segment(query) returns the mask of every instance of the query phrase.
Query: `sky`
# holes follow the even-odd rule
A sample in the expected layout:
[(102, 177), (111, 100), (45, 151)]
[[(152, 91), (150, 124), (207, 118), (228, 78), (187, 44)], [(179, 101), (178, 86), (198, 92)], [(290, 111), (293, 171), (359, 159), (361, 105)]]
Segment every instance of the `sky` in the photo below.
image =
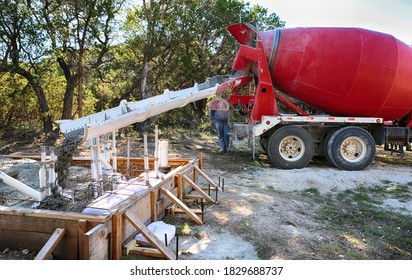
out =
[(245, 0), (253, 5), (258, 4), (267, 8), (269, 13), (276, 13), (282, 20), (286, 22), (286, 28), (293, 27), (356, 27), (368, 29), (390, 34), (411, 46), (412, 44), (412, 0)]

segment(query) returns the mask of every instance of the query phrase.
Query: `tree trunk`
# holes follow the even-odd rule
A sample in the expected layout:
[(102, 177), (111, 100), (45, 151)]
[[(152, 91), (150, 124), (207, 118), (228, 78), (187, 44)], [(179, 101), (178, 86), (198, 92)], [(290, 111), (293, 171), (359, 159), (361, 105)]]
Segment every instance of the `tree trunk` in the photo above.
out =
[(141, 79), (141, 91), (142, 99), (146, 99), (146, 98), (150, 97), (150, 95), (147, 90), (147, 79), (149, 71), (149, 62), (146, 55), (145, 54), (144, 58), (142, 70)]
[(72, 113), (73, 111), (73, 105), (74, 91), (77, 83), (77, 79), (76, 75), (73, 75), (68, 78), (65, 91), (63, 104), (62, 119), (72, 119), (73, 117)]
[(66, 87), (65, 91), (63, 104), (62, 119), (72, 119), (73, 105), (74, 92), (77, 82), (77, 75), (72, 75), (70, 69), (70, 68), (64, 60), (63, 58), (58, 58), (58, 62), (60, 66), (64, 73), (66, 80)]
[(44, 91), (39, 82), (30, 72), (20, 67), (14, 67), (14, 71), (13, 72), (22, 76), (27, 79), (27, 80), (32, 87), (36, 94), (41, 114), (41, 118), (43, 125), (43, 132), (48, 133), (52, 132), (53, 126), (52, 117), (50, 113), (49, 108), (46, 97)]
[(83, 117), (83, 74), (84, 70), (83, 61), (84, 50), (81, 50), (79, 54), (78, 68), (77, 77), (77, 102), (78, 117)]

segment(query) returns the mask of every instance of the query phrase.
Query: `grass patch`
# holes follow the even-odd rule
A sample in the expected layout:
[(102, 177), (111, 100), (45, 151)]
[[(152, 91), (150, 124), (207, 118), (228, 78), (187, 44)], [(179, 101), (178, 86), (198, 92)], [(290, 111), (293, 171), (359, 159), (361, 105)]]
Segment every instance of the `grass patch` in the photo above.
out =
[(318, 217), (320, 221), (326, 222), (335, 230), (339, 231), (341, 238), (340, 242), (323, 246), (320, 250), (330, 255), (342, 255), (346, 258), (355, 259), (412, 259), (412, 216), (390, 211), (382, 207), (382, 201), (389, 198), (394, 198), (401, 201), (411, 200), (411, 192), (407, 185), (399, 185), (385, 180), (381, 185), (369, 186), (361, 186), (356, 189), (344, 191), (331, 195), (320, 196), (316, 189), (308, 189), (302, 192), (307, 196), (311, 196), (321, 205)]
[(316, 204), (327, 204), (326, 200), (327, 201), (330, 195), (328, 195), (322, 196), (318, 188), (314, 187), (309, 187), (311, 188), (304, 189), (301, 193), (303, 196), (308, 197), (313, 200)]
[(303, 190), (304, 193), (309, 194), (315, 196), (320, 196), (320, 192), (318, 188), (317, 188), (311, 187), (313, 188), (310, 188)]

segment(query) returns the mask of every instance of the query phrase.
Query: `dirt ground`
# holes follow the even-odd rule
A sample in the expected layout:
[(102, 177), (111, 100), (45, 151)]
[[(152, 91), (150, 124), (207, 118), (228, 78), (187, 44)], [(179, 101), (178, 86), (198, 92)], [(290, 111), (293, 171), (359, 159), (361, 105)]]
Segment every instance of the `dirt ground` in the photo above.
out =
[[(280, 170), (273, 167), (264, 153), (258, 148), (254, 160), (250, 151), (242, 148), (219, 154), (215, 137), (169, 137), (169, 157), (197, 157), (200, 151), (202, 154), (205, 172), (216, 181), (221, 180), (225, 185), (224, 192), (218, 192), (218, 203), (206, 206), (203, 226), (197, 226), (184, 215), (167, 216), (164, 221), (175, 225), (184, 234), (179, 237), (180, 259), (238, 260), (271, 259), (299, 260), (334, 259), (354, 259), (350, 253), (355, 243), (357, 249), (365, 258), (372, 259), (386, 258), (373, 252), (381, 250), (379, 246), (372, 245), (367, 234), (357, 243), (350, 240), (342, 231), (335, 228), (327, 221), (320, 219), (324, 204), (307, 194), (314, 192), (318, 198), (326, 197), (364, 186), (374, 186), (384, 182), (408, 186), (407, 192), (412, 194), (412, 153), (407, 154), (403, 159), (379, 148), (374, 163), (368, 168), (361, 171), (343, 171), (331, 166), (321, 159), (314, 159), (307, 168), (296, 170)], [(32, 179), (38, 174), (38, 163), (32, 160), (13, 160), (0, 156), (0, 171), (20, 170), (18, 179), (36, 186)], [(381, 206), (387, 211), (398, 212), (408, 219), (412, 217), (412, 195), (406, 199), (397, 199), (392, 197), (384, 200)], [(8, 205), (10, 196), (20, 196), (6, 186), (0, 183), (0, 205)], [(0, 259), (30, 258), (30, 252), (21, 253), (7, 249), (0, 253)], [(7, 153), (18, 152), (38, 155), (39, 145), (26, 145), (17, 149), (8, 149)], [(83, 184), (88, 171), (71, 167), (71, 176), (78, 176), (79, 185)], [(85, 205), (71, 205), (67, 203), (67, 210), (74, 210)], [(138, 156), (142, 149), (138, 144), (132, 155)], [(125, 155), (124, 143), (118, 150), (120, 155)], [(412, 251), (406, 251), (402, 258), (408, 258)], [(85, 155), (86, 151), (79, 150), (79, 155)], [(407, 229), (406, 234), (412, 235), (411, 229)], [(338, 246), (341, 250), (330, 250)], [(170, 246), (175, 247), (174, 240)]]

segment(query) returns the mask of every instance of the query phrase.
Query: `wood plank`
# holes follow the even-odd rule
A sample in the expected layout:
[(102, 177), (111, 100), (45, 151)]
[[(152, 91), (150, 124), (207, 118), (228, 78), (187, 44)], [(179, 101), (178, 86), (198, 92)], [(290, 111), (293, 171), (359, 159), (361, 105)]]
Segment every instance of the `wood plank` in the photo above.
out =
[(200, 169), (200, 168), (195, 165), (194, 164), (194, 168), (198, 171), (199, 175), (200, 175), (214, 187), (219, 189), (219, 191), (222, 191), (220, 187), (212, 180), (210, 179), (208, 175), (203, 172), (204, 171)]
[(79, 239), (78, 237), (79, 243), (79, 259), (82, 260), (87, 260), (89, 257), (89, 246), (88, 241), (89, 241), (85, 234), (86, 234), (87, 230), (88, 224), (87, 220), (79, 220), (78, 223), (78, 233)]
[[(2, 157), (20, 159), (31, 159), (40, 161), (41, 160), (41, 156), (37, 155), (32, 155), (16, 153), (12, 153), (14, 154), (2, 155), (1, 154)], [(186, 158), (170, 158), (169, 160), (168, 158), (169, 165), (170, 163), (174, 163), (177, 165), (179, 165), (186, 162), (188, 162), (192, 159)], [(90, 163), (90, 158), (88, 157), (73, 157), (73, 162), (81, 163), (83, 162)], [(130, 157), (130, 161), (131, 163), (140, 164), (144, 164), (144, 158)], [(127, 161), (127, 157), (118, 156), (117, 158), (118, 162), (122, 163)], [(149, 164), (153, 164), (154, 160), (153, 158), (149, 158)], [(48, 161), (50, 158), (48, 155), (46, 158)]]
[(10, 207), (0, 206), (0, 215), (22, 216), (27, 217), (45, 218), (54, 220), (59, 219), (57, 220), (62, 220), (77, 221), (82, 219), (87, 220), (92, 222), (103, 223), (110, 219), (110, 215), (91, 215), (74, 212), (69, 212), (50, 210), (35, 209), (21, 208), (14, 208)]
[(165, 257), (170, 260), (174, 260), (176, 257), (173, 251), (165, 245), (157, 238), (155, 234), (150, 231), (145, 225), (132, 214), (127, 211), (127, 212), (123, 214), (123, 215), (150, 243), (161, 252), (164, 256)]
[(90, 230), (85, 234), (85, 238), (89, 240), (88, 245), (89, 243), (89, 260), (108, 260), (109, 258), (108, 254), (110, 245), (108, 241), (107, 236), (112, 222), (105, 224), (100, 224), (96, 226)]
[(198, 156), (198, 165), (201, 170), (203, 167), (203, 160), (202, 153), (203, 152), (199, 151)]
[(49, 239), (44, 246), (37, 255), (36, 254), (35, 260), (44, 260), (49, 258), (52, 253), (64, 236), (66, 231), (64, 228), (57, 228)]
[(151, 220), (152, 222), (157, 221), (157, 206), (158, 192), (157, 190), (150, 192), (150, 198), (151, 216)]
[(203, 197), (201, 195), (193, 194), (186, 194), (184, 197), (186, 202), (186, 199), (195, 200), (201, 200)]
[(168, 190), (162, 187), (159, 190), (168, 198), (178, 207), (184, 211), (191, 219), (197, 223), (197, 224), (202, 225), (203, 223), (199, 217), (194, 213), (180, 200)]
[[(175, 208), (169, 209), (173, 212), (171, 213), (177, 214), (181, 214), (186, 213), (183, 210), (177, 207), (173, 207)], [(200, 209), (189, 209), (194, 213), (200, 215), (202, 214), (202, 210)]]
[(183, 180), (187, 182), (195, 191), (207, 201), (212, 202), (216, 202), (206, 193), (197, 185), (189, 178), (187, 176), (183, 175)]
[(183, 175), (182, 173), (178, 173), (177, 176), (177, 198), (180, 200), (184, 199), (183, 198)]
[(30, 233), (31, 232), (36, 232), (48, 234), (50, 236), (54, 232), (56, 228), (66, 228), (66, 236), (74, 238), (77, 240), (78, 236), (78, 220), (64, 220), (51, 217), (50, 218), (42, 217), (25, 216), (17, 215), (0, 215), (0, 230), (3, 229), (11, 231), (18, 231)]
[[(149, 192), (137, 203), (134, 204), (127, 208), (122, 211), (122, 213), (128, 211), (134, 215), (140, 220), (144, 223), (147, 224), (151, 222), (151, 208), (150, 201), (151, 197), (150, 196), (150, 192)], [(122, 232), (123, 237), (123, 241), (124, 241), (130, 238), (130, 236), (134, 235), (138, 232), (137, 231), (133, 226), (124, 219), (123, 220), (123, 234)]]
[(127, 243), (124, 247), (124, 254), (128, 255), (130, 254), (134, 254), (141, 255), (149, 257), (161, 258), (165, 257), (163, 255), (158, 249), (138, 246), (137, 241), (133, 239)]
[(122, 237), (123, 237), (122, 233), (123, 229), (122, 224), (122, 213), (117, 213), (112, 216), (112, 241), (113, 247), (112, 258), (115, 260), (119, 260), (121, 259), (122, 251)]
[(157, 249), (153, 248), (141, 247), (135, 247), (135, 248), (130, 250), (129, 253), (141, 255), (149, 257), (162, 258), (163, 258), (163, 254)]
[(137, 248), (137, 241), (134, 239), (131, 240), (125, 245), (123, 250), (124, 254), (129, 255), (130, 251), (134, 249), (136, 246)]

